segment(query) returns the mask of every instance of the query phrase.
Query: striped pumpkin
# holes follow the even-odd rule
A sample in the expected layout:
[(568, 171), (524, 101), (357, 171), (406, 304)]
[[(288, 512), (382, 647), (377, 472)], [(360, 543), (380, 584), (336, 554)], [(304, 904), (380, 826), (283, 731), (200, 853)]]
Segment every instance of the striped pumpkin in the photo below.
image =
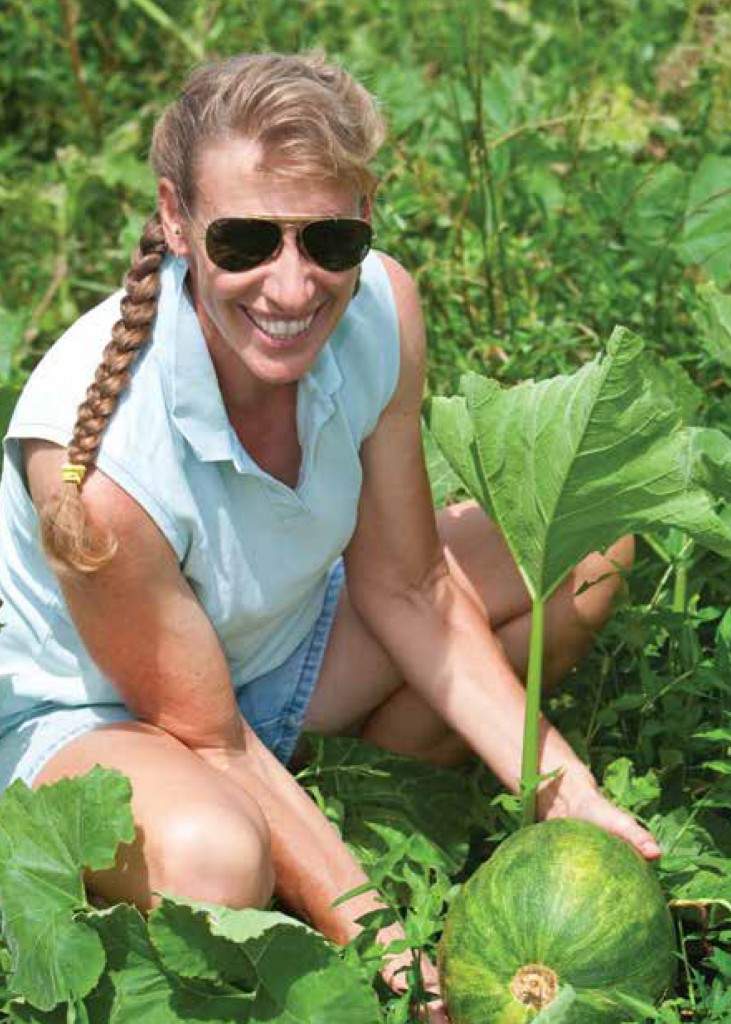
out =
[(450, 907), (438, 953), (442, 990), (452, 1024), (525, 1024), (560, 998), (571, 1006), (557, 1017), (564, 1024), (619, 1024), (635, 1016), (619, 994), (651, 1003), (660, 998), (674, 981), (675, 941), (671, 918), (655, 875), (645, 860), (628, 844), (584, 820), (556, 819), (520, 830), (503, 843), (463, 886)]

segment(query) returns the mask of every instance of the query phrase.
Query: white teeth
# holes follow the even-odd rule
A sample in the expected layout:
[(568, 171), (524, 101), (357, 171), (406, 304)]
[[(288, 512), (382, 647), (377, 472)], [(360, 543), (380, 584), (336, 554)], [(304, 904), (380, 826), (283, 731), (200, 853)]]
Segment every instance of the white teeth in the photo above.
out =
[(279, 320), (256, 317), (249, 313), (249, 315), (257, 327), (269, 335), (276, 338), (285, 338), (292, 337), (306, 331), (311, 325), (314, 319), (315, 313), (306, 319), (294, 320)]

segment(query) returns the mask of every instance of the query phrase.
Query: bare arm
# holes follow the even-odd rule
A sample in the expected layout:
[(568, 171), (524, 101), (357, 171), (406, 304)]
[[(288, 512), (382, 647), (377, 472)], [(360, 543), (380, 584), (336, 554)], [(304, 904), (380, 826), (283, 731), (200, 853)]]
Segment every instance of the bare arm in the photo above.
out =
[[(346, 554), (350, 598), (399, 666), (405, 678), (466, 741), (510, 789), (516, 790), (520, 773), (524, 692), (469, 585), (447, 561), (438, 537), (420, 440), (420, 412), (424, 381), (425, 337), (418, 296), (409, 275), (390, 259), (387, 263), (400, 313), (401, 341), (401, 371), (397, 390), (363, 450), (364, 479), (357, 530)], [(541, 770), (565, 767), (578, 786), (594, 785), (588, 771), (555, 729), (545, 726)]]
[[(84, 501), (93, 519), (109, 526), (119, 539), (119, 551), (109, 564), (91, 575), (67, 568), (56, 572), (72, 618), (84, 644), (97, 666), (114, 684), (124, 702), (136, 716), (169, 732), (187, 745), (243, 745), (227, 664), (216, 634), (179, 569), (174, 551), (151, 519), (131, 497), (98, 469), (92, 470), (84, 484)], [(25, 441), (24, 446), (27, 474), (33, 502), (39, 507), (56, 487), (65, 453), (58, 446), (38, 441)]]
[[(375, 893), (366, 894), (336, 910), (331, 909), (332, 900), (368, 879), (323, 814), (271, 752), (262, 744), (240, 714), (218, 636), (182, 574), (173, 550), (148, 515), (127, 493), (96, 468), (84, 484), (84, 499), (92, 516), (113, 529), (120, 543), (116, 556), (101, 571), (90, 575), (62, 569), (58, 579), (74, 622), (89, 653), (137, 718), (152, 724), (177, 738), (222, 773), (230, 784), (245, 788), (260, 806), (268, 822), (277, 889), (283, 900), (332, 940), (343, 943), (359, 932), (353, 919), (381, 904)], [(57, 445), (36, 440), (24, 442), (28, 478), (34, 503), (41, 505), (56, 485), (65, 453)]]
[[(346, 554), (350, 599), (411, 684), (512, 791), (517, 789), (520, 776), (525, 692), (490, 627), (480, 600), (461, 571), (443, 551), (436, 528), (420, 438), (420, 411), (424, 380), (425, 338), (417, 291), (409, 275), (393, 260), (385, 259), (399, 309), (402, 367), (396, 392), (363, 450), (364, 478), (357, 530)], [(601, 795), (591, 773), (554, 728), (543, 719), (539, 768), (543, 775), (559, 769), (557, 780), (539, 789), (539, 808), (543, 816), (567, 815), (588, 819), (629, 841), (648, 858), (661, 854), (650, 834)]]

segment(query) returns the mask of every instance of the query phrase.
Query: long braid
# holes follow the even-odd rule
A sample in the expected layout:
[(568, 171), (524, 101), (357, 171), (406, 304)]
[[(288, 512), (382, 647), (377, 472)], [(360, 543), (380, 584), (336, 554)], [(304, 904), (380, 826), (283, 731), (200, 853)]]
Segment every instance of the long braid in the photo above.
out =
[(68, 462), (65, 467), (60, 491), (51, 498), (40, 512), (41, 535), (44, 547), (50, 559), (84, 572), (93, 572), (108, 562), (116, 552), (117, 542), (109, 529), (96, 526), (88, 518), (80, 492), (84, 475), (95, 462), (102, 435), (130, 378), (130, 367), (148, 340), (157, 311), (157, 302), (160, 286), (160, 266), (167, 249), (160, 217), (157, 212), (146, 223), (124, 283), (126, 293), (120, 302), (121, 318), (114, 325), (110, 342), (106, 346), (84, 401), (79, 407), (77, 419), (68, 448)]

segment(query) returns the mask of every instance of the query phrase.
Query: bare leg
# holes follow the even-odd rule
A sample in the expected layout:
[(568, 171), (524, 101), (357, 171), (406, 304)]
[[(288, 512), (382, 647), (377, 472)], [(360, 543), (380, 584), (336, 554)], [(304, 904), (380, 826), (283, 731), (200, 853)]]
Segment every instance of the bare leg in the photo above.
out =
[(268, 825), (254, 798), (210, 767), (176, 739), (152, 726), (132, 721), (101, 727), (74, 739), (50, 759), (34, 783), (34, 789), (62, 778), (83, 774), (97, 764), (123, 771), (131, 780), (133, 788), (132, 806), (136, 829), (135, 842), (119, 847), (116, 864), (112, 869), (88, 873), (85, 880), (91, 893), (109, 902), (129, 901), (145, 912), (159, 903), (158, 891), (186, 898), (223, 904), (235, 908), (266, 906), (272, 895), (274, 881)]
[[(354, 734), (385, 748), (443, 765), (457, 764), (470, 754), (465, 744), (408, 684), (404, 682), (381, 646), (369, 632), (343, 594), (321, 677), (306, 718), (306, 727), (325, 733)], [(473, 502), (468, 502), (440, 511), (436, 523), (454, 570), (480, 602), (518, 676), (525, 676), (530, 626), (530, 603), (528, 593), (499, 531)], [(595, 552), (582, 561), (547, 603), (545, 673), (547, 686), (553, 685), (587, 653), (595, 634), (609, 616), (613, 598), (621, 582), (615, 566), (630, 567), (634, 548), (632, 538), (622, 538), (604, 555)], [(601, 580), (578, 595), (581, 583)]]

